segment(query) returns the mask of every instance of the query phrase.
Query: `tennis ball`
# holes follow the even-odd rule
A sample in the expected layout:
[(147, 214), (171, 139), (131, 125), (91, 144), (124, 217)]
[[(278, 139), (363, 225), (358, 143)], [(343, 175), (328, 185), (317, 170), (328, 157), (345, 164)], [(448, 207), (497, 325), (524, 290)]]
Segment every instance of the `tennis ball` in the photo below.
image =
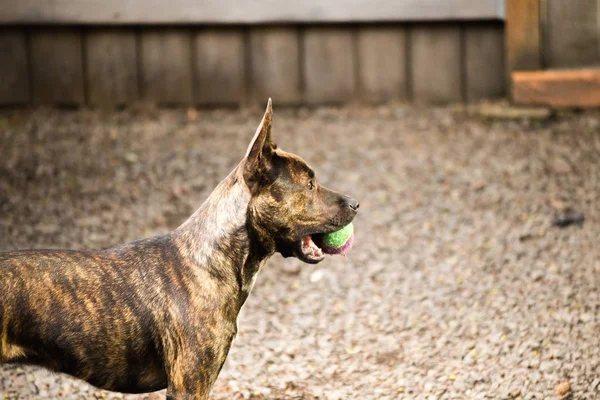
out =
[(341, 229), (337, 231), (324, 235), (322, 239), (322, 249), (324, 253), (329, 254), (339, 254), (344, 255), (348, 253), (351, 248), (353, 244), (353, 224), (351, 223)]

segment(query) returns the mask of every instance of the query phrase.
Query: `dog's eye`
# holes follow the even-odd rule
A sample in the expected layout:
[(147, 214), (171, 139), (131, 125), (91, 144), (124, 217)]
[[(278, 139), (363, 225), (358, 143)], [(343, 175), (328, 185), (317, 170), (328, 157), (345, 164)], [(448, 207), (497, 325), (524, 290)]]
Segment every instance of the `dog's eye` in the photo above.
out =
[(308, 189), (312, 191), (314, 188), (314, 184), (313, 180), (310, 180), (308, 184)]

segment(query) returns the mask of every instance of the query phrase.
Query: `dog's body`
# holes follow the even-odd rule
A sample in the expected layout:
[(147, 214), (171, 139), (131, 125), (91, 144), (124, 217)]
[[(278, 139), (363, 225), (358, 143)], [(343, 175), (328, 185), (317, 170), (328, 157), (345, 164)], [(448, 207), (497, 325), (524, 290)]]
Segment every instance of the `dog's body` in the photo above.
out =
[(324, 257), (311, 238), (339, 229), (352, 220), (358, 208), (355, 200), (322, 187), (314, 181), (314, 173), (300, 158), (276, 148), (270, 139), (271, 111), (270, 101), (267, 110), (244, 159), (215, 190), (195, 214), (176, 230), (168, 234), (101, 251), (30, 250), (0, 253), (0, 361), (35, 364), (72, 375), (103, 389), (132, 393), (148, 392), (168, 388), (166, 397), (176, 399), (206, 399), (220, 371), (237, 331), (237, 317), (264, 262), (276, 252), (312, 263), (320, 262)]

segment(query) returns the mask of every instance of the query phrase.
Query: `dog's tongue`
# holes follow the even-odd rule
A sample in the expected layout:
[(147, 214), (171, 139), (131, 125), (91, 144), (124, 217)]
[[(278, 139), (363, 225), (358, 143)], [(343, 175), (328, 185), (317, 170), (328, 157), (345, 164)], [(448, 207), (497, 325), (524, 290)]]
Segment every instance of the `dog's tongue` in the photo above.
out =
[(303, 238), (303, 246), (306, 247), (310, 247), (312, 240), (311, 236), (306, 236), (304, 237)]
[(345, 256), (347, 254), (348, 254), (351, 249), (353, 245), (354, 238), (354, 234), (352, 234), (342, 246), (335, 248), (337, 247), (332, 247), (324, 245), (321, 247), (324, 253), (331, 255), (335, 255), (337, 254)]

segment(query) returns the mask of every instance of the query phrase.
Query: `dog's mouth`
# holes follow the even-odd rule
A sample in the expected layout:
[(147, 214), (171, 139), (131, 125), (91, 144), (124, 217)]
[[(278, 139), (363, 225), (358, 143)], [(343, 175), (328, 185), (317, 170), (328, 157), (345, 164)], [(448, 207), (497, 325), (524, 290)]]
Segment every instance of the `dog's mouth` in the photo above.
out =
[(299, 251), (298, 258), (305, 262), (315, 264), (323, 260), (325, 257), (323, 250), (317, 245), (313, 239), (313, 236), (316, 237), (317, 235), (307, 235), (302, 238), (298, 243)]
[(325, 233), (315, 233), (313, 234), (304, 236), (299, 242), (297, 248), (299, 248), (298, 254), (298, 258), (306, 262), (315, 264), (323, 260), (326, 254), (332, 255), (335, 254), (340, 254), (345, 255), (346, 251), (352, 247), (353, 239), (352, 235), (345, 245), (339, 248), (334, 249), (324, 244), (323, 239)]

